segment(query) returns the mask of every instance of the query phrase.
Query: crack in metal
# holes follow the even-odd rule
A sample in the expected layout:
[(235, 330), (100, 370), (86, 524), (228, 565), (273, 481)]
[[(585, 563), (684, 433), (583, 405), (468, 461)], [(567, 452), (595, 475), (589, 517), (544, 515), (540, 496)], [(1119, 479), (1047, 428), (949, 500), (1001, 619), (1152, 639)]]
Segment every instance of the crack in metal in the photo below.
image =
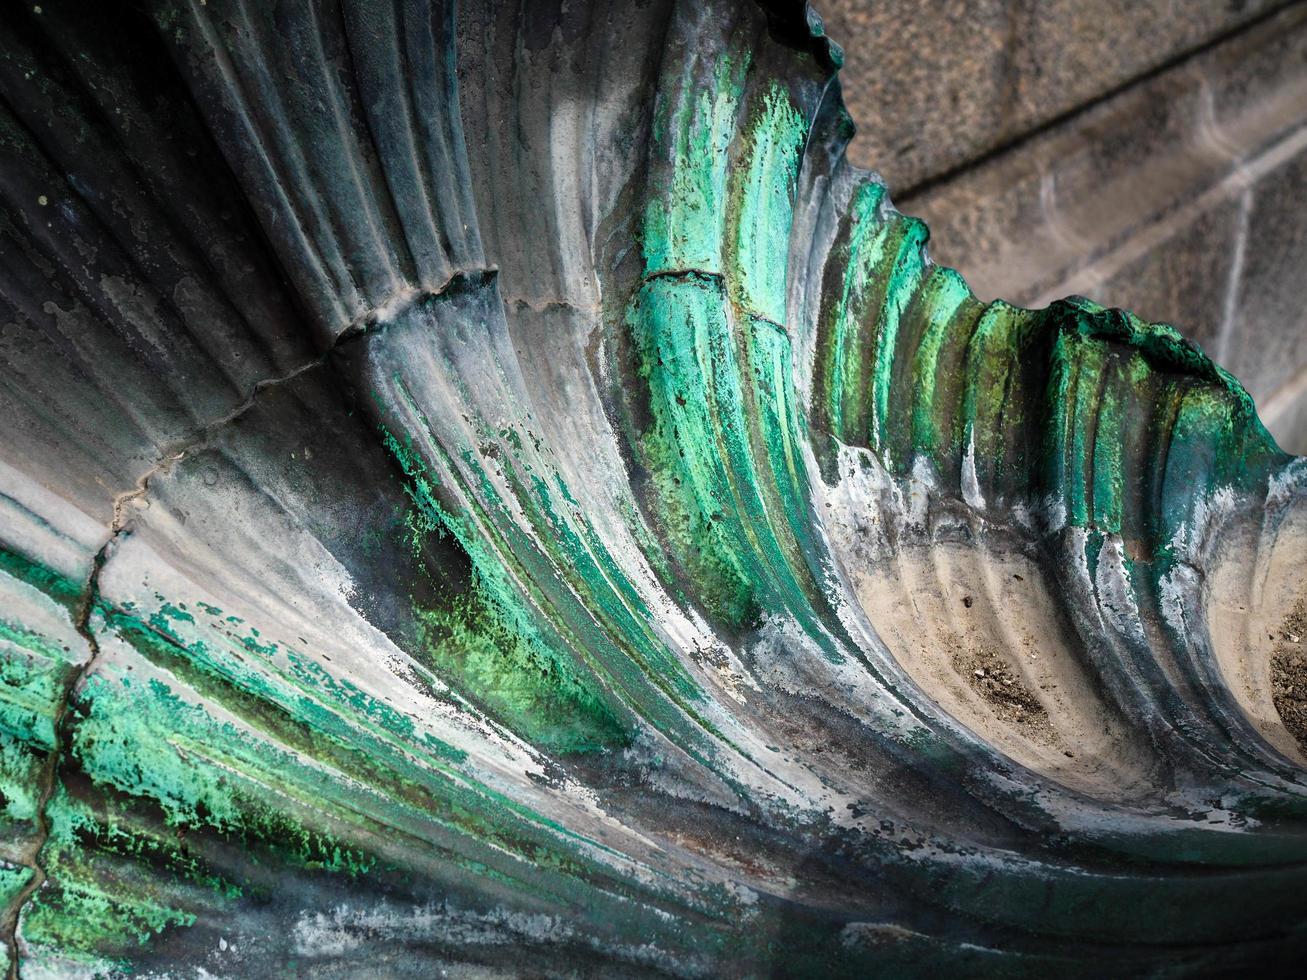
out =
[(384, 304), (353, 320), (340, 331), (324, 355), (324, 359), (334, 351), (342, 346), (383, 331), (403, 313), (423, 302), (450, 297), (466, 291), (483, 287), (495, 281), (499, 273), (498, 268), (488, 267), (455, 272), (436, 289), (406, 289)]
[(89, 655), (83, 664), (75, 668), (63, 689), (53, 720), (54, 739), (41, 777), (36, 810), (36, 830), (21, 861), (32, 872), (32, 877), (13, 898), (0, 921), (0, 938), (8, 952), (7, 980), (19, 980), (18, 926), (26, 906), (49, 878), (40, 857), (50, 838), (49, 805), (58, 783), (58, 771), (72, 736), (71, 703), (77, 689), (98, 661), (101, 651), (90, 621), (100, 602), (99, 577), (109, 558), (109, 553), (128, 526), (127, 504), (146, 497), (152, 479), (208, 440), (216, 431), (240, 418), (253, 407), (263, 391), (288, 383), (312, 369), (323, 366), (334, 349), (334, 345), (319, 357), (277, 377), (256, 382), (245, 399), (225, 414), (203, 425), (188, 437), (161, 450), (155, 464), (138, 478), (134, 489), (115, 495), (107, 536), (93, 558), (90, 571), (73, 624), (75, 630), (85, 641)]
[(152, 479), (207, 442), (214, 433), (248, 413), (265, 390), (287, 384), (308, 371), (328, 365), (331, 357), (341, 346), (382, 331), (397, 314), (426, 299), (437, 299), (493, 281), (499, 271), (492, 268), (457, 272), (436, 290), (409, 291), (345, 328), (320, 355), (283, 375), (254, 382), (247, 397), (225, 414), (201, 426), (190, 435), (159, 450), (155, 463), (138, 478), (133, 489), (115, 495), (107, 536), (95, 554), (73, 625), (86, 644), (89, 656), (81, 666), (74, 669), (63, 690), (53, 720), (54, 740), (41, 777), (36, 810), (36, 830), (23, 856), (22, 864), (32, 871), (32, 877), (15, 896), (0, 918), (0, 940), (8, 951), (7, 980), (19, 979), (18, 928), (24, 909), (49, 878), (40, 857), (50, 839), (49, 805), (58, 783), (58, 771), (72, 737), (71, 702), (79, 686), (98, 662), (101, 651), (90, 621), (100, 604), (99, 579), (112, 549), (129, 524), (128, 505), (147, 496)]

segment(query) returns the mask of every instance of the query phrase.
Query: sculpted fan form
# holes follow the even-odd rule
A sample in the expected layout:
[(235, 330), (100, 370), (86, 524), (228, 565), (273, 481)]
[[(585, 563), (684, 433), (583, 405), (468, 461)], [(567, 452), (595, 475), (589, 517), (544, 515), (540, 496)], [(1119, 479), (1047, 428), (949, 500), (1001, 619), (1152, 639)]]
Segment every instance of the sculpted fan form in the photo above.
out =
[(836, 76), (840, 54), (802, 2), (320, 0), (48, 3), (0, 12), (0, 941), (11, 976), (581, 975), (1030, 975), (1291, 968), (1307, 946), (1304, 606), (1304, 464), (1276, 448), (1240, 385), (1173, 329), (1077, 298), (1035, 311), (977, 301), (958, 274), (929, 262), (924, 225), (894, 210), (879, 179), (844, 162), (851, 130)]

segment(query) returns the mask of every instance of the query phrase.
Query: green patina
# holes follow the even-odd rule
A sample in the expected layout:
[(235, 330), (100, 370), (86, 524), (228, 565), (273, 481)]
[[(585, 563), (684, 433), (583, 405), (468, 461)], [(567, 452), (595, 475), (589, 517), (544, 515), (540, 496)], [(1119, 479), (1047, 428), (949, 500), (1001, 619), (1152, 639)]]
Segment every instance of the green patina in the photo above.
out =
[[(696, 227), (702, 236), (717, 235), (729, 240), (726, 263), (666, 260), (686, 245), (687, 235), (671, 241), (667, 223), (646, 217), (643, 229), (646, 280), (629, 305), (626, 320), (634, 338), (651, 422), (640, 438), (640, 451), (652, 479), (654, 520), (694, 588), (688, 590), (715, 620), (735, 632), (755, 626), (768, 614), (792, 615), (834, 657), (837, 646), (822, 619), (822, 583), (830, 573), (827, 558), (811, 537), (810, 493), (800, 447), (807, 439), (793, 381), (793, 349), (786, 329), (787, 259), (800, 157), (808, 127), (781, 87), (773, 85), (758, 99), (743, 138), (740, 166), (728, 167), (727, 153), (687, 154), (680, 143), (673, 144), (664, 207), (674, 214), (700, 215), (704, 187), (727, 188), (730, 206), (725, 227)], [(682, 102), (683, 114), (707, 131), (710, 116), (703, 100)], [(697, 251), (717, 257), (721, 246), (699, 246)]]
[(617, 743), (624, 737), (619, 721), (567, 654), (541, 632), (498, 556), (484, 546), (481, 538), (438, 499), (435, 478), (410, 441), (403, 443), (387, 432), (383, 439), (409, 479), (406, 488), (415, 509), (412, 525), (415, 547), (426, 534), (449, 534), (462, 547), (472, 566), (473, 579), (462, 594), (450, 596), (439, 607), (416, 610), (420, 623), (426, 630), (425, 651), (435, 669), (526, 738), (557, 751), (586, 751)]
[[(641, 343), (644, 376), (648, 384), (655, 422), (642, 441), (642, 450), (659, 494), (664, 528), (697, 588), (693, 591), (715, 616), (736, 629), (755, 624), (761, 610), (749, 559), (741, 550), (748, 541), (729, 480), (728, 464), (716, 435), (709, 398), (717, 397), (739, 406), (739, 388), (718, 387), (717, 378), (738, 383), (720, 286), (711, 280), (695, 276), (680, 280), (657, 279), (644, 286), (628, 318)], [(743, 433), (736, 433), (735, 453), (740, 454)]]
[[(1165, 554), (1202, 502), (1192, 487), (1254, 491), (1284, 458), (1264, 431), (1243, 388), (1173, 329), (1076, 298), (1035, 312), (1000, 303), (979, 304), (955, 272), (924, 265), (924, 227), (883, 207), (882, 186), (870, 181), (854, 192), (837, 250), (844, 273), (841, 291), (831, 294), (820, 323), (813, 415), (819, 427), (844, 443), (872, 448), (891, 471), (904, 476), (922, 461), (952, 488), (974, 477), (982, 500), (992, 506), (1059, 506), (1069, 524), (1139, 538), (1150, 554)], [(1168, 441), (1164, 471), (1140, 470), (1152, 442)], [(1125, 498), (1143, 484), (1149, 507)], [(1163, 493), (1166, 485), (1186, 488), (1184, 493)]]
[[(368, 850), (383, 827), (404, 826), (403, 781), (377, 767), (374, 752), (360, 754), (358, 732), (335, 758), (320, 729), (302, 744), (318, 760), (311, 765), (226, 721), (216, 720), (202, 704), (182, 699), (161, 679), (140, 683), (119, 670), (115, 676), (100, 671), (88, 678), (72, 708), (75, 725), (69, 756), (93, 781), (126, 795), (107, 799), (153, 800), (167, 825), (238, 840), (275, 862), (311, 870), (361, 875), (377, 865)], [(87, 969), (107, 956), (110, 963), (165, 928), (189, 925), (210, 900), (173, 901), (146, 869), (132, 870), (134, 860), (156, 869), (161, 860), (185, 881), (236, 899), (241, 886), (213, 875), (158, 834), (116, 822), (105, 825), (59, 790), (46, 811), (53, 830), (41, 856), (52, 883), (24, 908), (24, 933), (38, 962), (45, 954), (82, 963)], [(554, 872), (578, 881), (594, 873), (558, 840), (572, 836), (499, 795), (446, 781), (425, 769), (425, 794), (410, 811), (409, 824), (447, 826), (488, 848), (486, 861), (457, 857), (435, 838), (433, 857), (479, 875), (513, 881), (492, 854), (515, 854), (532, 876)], [(242, 699), (212, 682), (223, 673), (203, 643), (182, 647), (160, 624), (195, 622), (176, 608), (160, 611), (150, 623), (110, 611), (98, 630), (111, 628), (154, 663), (174, 669), (190, 664), (186, 676), (209, 678), (205, 696), (231, 710), (276, 702), (271, 686), (258, 686), (256, 698)], [(269, 719), (265, 711), (255, 719), (267, 722), (281, 744), (295, 744), (287, 719)], [(341, 807), (344, 773), (356, 787), (372, 787)], [(369, 809), (365, 797), (375, 798), (374, 818), (359, 820)], [(365, 843), (344, 843), (341, 833)]]
[(816, 386), (822, 397), (815, 405), (817, 425), (844, 441), (856, 444), (862, 441), (867, 434), (865, 396), (869, 389), (863, 376), (866, 363), (863, 319), (875, 282), (874, 275), (884, 252), (884, 224), (879, 218), (885, 191), (883, 185), (873, 182), (860, 186), (851, 203), (844, 242), (840, 246), (843, 273), (838, 297), (823, 314), (825, 342), (819, 354), (816, 369)]
[(141, 819), (131, 801), (112, 796), (99, 799), (93, 808), (57, 788), (46, 808), (51, 831), (40, 858), (49, 880), (24, 909), (22, 931), (35, 965), (47, 960), (90, 973), (126, 969), (134, 953), (165, 929), (193, 925), (198, 915), (241, 895), (239, 886), (215, 872), (180, 840), (174, 831)]
[[(732, 262), (736, 301), (748, 312), (778, 324), (786, 320), (787, 265), (796, 183), (802, 150), (808, 129), (781, 86), (773, 84), (763, 97), (744, 136), (745, 146), (743, 172), (730, 181), (730, 212), (734, 218)], [(656, 241), (657, 227), (646, 230), (646, 241)]]
[[(724, 54), (715, 63), (713, 85), (694, 86), (687, 77), (675, 93), (670, 107), (661, 95), (655, 113), (661, 124), (655, 126), (654, 139), (668, 170), (668, 194), (651, 196), (645, 206), (643, 243), (646, 272), (651, 275), (688, 270), (720, 271), (728, 199), (727, 180), (730, 149), (737, 132), (736, 122), (745, 74), (749, 64), (747, 57)], [(693, 62), (686, 64), (687, 76), (697, 67)]]

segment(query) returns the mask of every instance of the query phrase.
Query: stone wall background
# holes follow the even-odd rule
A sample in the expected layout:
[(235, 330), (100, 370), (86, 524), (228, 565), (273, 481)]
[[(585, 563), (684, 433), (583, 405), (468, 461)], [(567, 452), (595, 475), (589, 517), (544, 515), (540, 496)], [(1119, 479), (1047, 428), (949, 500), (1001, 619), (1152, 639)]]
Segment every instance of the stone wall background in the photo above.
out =
[(845, 48), (844, 95), (859, 130), (850, 155), (885, 176), (899, 210), (925, 218), (932, 229), (932, 257), (963, 272), (979, 296), (1035, 306), (1074, 292), (1178, 326), (1249, 387), (1272, 434), (1290, 451), (1307, 453), (1307, 0), (838, 0), (824, 0), (827, 32)]

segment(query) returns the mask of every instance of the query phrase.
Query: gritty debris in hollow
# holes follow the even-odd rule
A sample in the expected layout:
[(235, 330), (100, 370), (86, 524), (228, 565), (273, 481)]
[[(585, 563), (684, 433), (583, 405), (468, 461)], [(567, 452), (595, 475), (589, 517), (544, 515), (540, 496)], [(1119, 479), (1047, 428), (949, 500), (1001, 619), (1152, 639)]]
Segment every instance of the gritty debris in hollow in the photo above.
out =
[(1273, 637), (1271, 664), (1272, 700), (1286, 728), (1302, 747), (1307, 751), (1307, 644), (1302, 643), (1302, 637), (1307, 634), (1307, 607), (1303, 598), (1299, 600)]
[(952, 663), (954, 669), (989, 706), (999, 719), (1017, 727), (1026, 736), (1039, 742), (1053, 742), (1056, 738), (1045, 707), (1026, 685), (1021, 676), (995, 650), (988, 648), (958, 650), (954, 655)]

